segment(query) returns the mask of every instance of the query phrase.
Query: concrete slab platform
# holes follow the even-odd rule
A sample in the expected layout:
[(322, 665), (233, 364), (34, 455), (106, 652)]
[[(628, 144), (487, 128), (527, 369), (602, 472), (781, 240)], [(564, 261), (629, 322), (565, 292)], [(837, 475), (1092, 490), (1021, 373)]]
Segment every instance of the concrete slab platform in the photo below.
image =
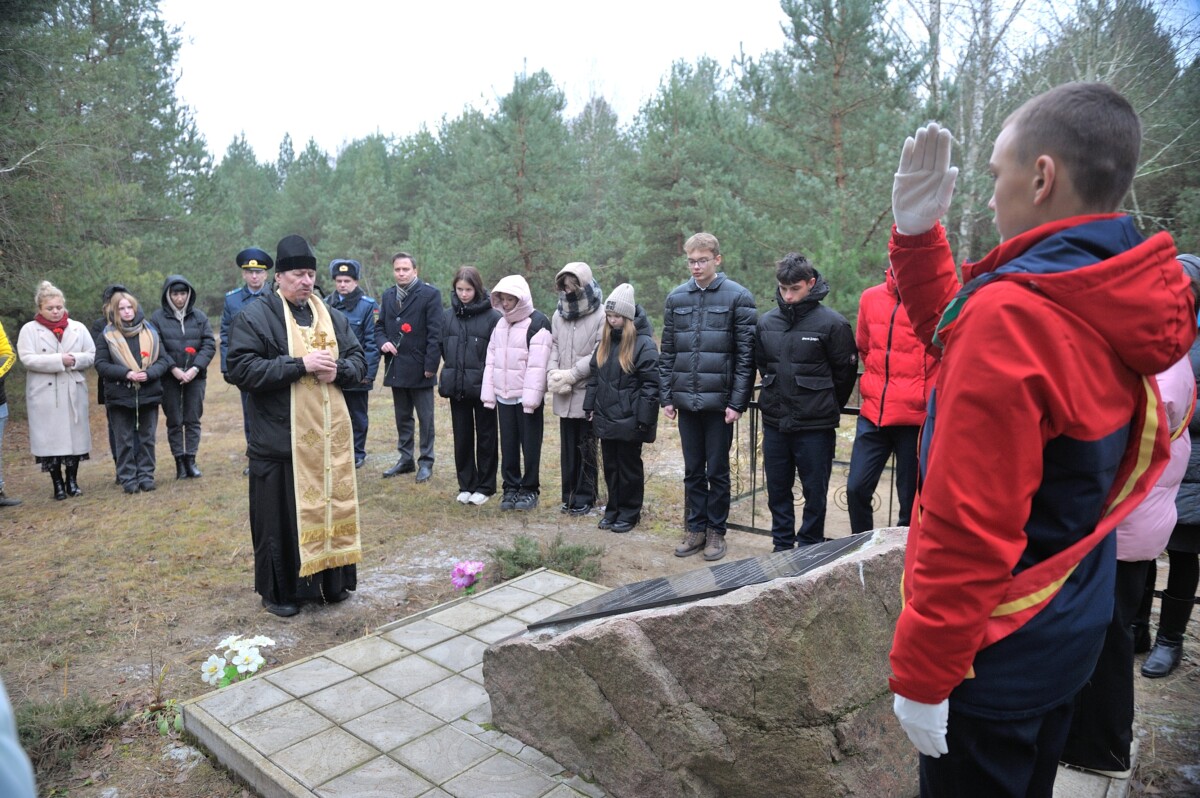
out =
[(389, 624), (364, 637), (183, 703), (184, 728), (265, 798), (582, 798), (604, 798), (605, 791), (569, 772), (551, 758), (492, 728), (490, 704), (483, 686), (482, 659), (488, 645), (524, 629), (528, 619), (544, 617), (605, 592), (605, 587), (542, 569), (470, 597), (465, 597)]

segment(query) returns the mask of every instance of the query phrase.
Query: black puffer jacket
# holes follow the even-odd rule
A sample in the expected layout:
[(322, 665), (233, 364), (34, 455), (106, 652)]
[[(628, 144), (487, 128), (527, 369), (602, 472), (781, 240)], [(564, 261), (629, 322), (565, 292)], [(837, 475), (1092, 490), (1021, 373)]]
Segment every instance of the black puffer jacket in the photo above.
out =
[[(181, 275), (171, 275), (164, 281), (161, 297), (161, 308), (155, 311), (151, 317), (151, 322), (159, 331), (164, 349), (170, 356), (175, 366), (184, 371), (193, 366), (199, 369), (196, 380), (206, 379), (206, 370), (216, 353), (216, 339), (208, 317), (202, 311), (195, 309), (196, 291), (189, 281)], [(169, 297), (169, 286), (180, 283), (187, 285), (189, 296), (182, 322), (177, 318)], [(186, 352), (188, 347), (194, 349), (194, 355)]]
[[(583, 404), (584, 413), (593, 413), (592, 419), (594, 434), (598, 439), (650, 442), (655, 441), (659, 407), (658, 351), (653, 339), (652, 327), (642, 308), (639, 304), (635, 309), (634, 330), (613, 330), (610, 354), (603, 366), (598, 366), (596, 355), (592, 355), (590, 375)], [(627, 332), (634, 332), (637, 337), (634, 350), (634, 370), (632, 374), (625, 372), (620, 365), (618, 354), (621, 338)]]
[[(247, 455), (252, 459), (283, 461), (292, 459), (291, 434), (291, 385), (307, 375), (302, 359), (288, 355), (287, 329), (284, 318), (283, 299), (276, 293), (249, 305), (233, 319), (230, 329), (226, 377), (229, 382), (248, 394), (247, 411), (250, 427)], [(360, 384), (367, 370), (364, 351), (343, 313), (335, 312), (331, 316), (338, 348), (338, 370), (334, 384), (343, 389)]]
[(442, 370), (438, 383), (440, 395), (456, 401), (479, 401), (489, 339), (502, 314), (492, 306), (489, 294), (485, 293), (466, 305), (452, 291), (450, 308), (445, 311), (441, 340)]
[(747, 289), (719, 273), (707, 289), (702, 290), (693, 279), (673, 290), (665, 302), (661, 352), (659, 361), (661, 404), (691, 411), (721, 411), (728, 407), (742, 413), (750, 402), (754, 373), (754, 334), (757, 315), (753, 296)]
[[(161, 337), (156, 327), (150, 324), (154, 335), (159, 337), (159, 356), (145, 370), (148, 378), (146, 382), (135, 384), (125, 378), (130, 369), (117, 354), (111, 351), (106, 333), (102, 333), (96, 343), (95, 367), (100, 378), (104, 380), (105, 403), (130, 409), (160, 404), (162, 399), (162, 389), (161, 380), (174, 364), (171, 358), (161, 343)], [(139, 356), (139, 338), (126, 336), (126, 342), (135, 358)], [(133, 323), (147, 323), (143, 311), (139, 307)]]
[(817, 273), (815, 286), (806, 298), (794, 305), (785, 304), (777, 288), (776, 293), (777, 307), (765, 312), (758, 321), (755, 350), (756, 363), (762, 375), (762, 385), (759, 400), (764, 423), (784, 432), (835, 428), (839, 425), (841, 412), (850, 396), (857, 376), (858, 354), (854, 334), (847, 320), (839, 313), (820, 304), (830, 291), (827, 282)]

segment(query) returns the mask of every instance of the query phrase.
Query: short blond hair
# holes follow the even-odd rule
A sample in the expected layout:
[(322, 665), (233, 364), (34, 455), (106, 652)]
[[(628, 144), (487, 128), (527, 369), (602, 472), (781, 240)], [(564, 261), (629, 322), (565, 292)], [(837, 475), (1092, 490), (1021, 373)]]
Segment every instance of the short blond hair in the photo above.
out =
[(701, 232), (695, 234), (688, 238), (684, 245), (684, 252), (689, 254), (694, 251), (701, 250), (709, 251), (715, 256), (720, 256), (719, 240), (713, 235), (706, 232)]

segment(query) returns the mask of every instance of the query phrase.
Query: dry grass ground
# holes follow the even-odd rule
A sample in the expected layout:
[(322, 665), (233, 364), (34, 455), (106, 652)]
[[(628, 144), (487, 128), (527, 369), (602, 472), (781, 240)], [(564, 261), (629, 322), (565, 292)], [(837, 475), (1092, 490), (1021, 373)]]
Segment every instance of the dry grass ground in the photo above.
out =
[[(102, 408), (92, 408), (93, 456), (79, 471), (84, 497), (54, 502), (48, 478), (32, 465), (22, 404), (23, 378), (15, 371), (7, 381), (13, 411), (4, 440), (7, 493), (24, 500), (22, 507), (0, 509), (0, 607), (0, 672), (17, 707), (57, 706), (86, 697), (134, 714), (130, 720), (82, 746), (67, 763), (48, 761), (38, 769), (42, 795), (146, 798), (248, 795), (240, 784), (207, 760), (188, 760), (188, 749), (136, 715), (165, 699), (185, 699), (207, 691), (197, 670), (221, 639), (232, 633), (265, 634), (277, 640), (267, 662), (286, 662), (320, 651), (453, 596), (449, 573), (457, 559), (485, 559), (493, 546), (510, 546), (517, 535), (604, 545), (599, 582), (616, 585), (695, 568), (702, 562), (672, 557), (682, 515), (680, 453), (673, 424), (661, 424), (659, 443), (646, 448), (647, 500), (642, 524), (629, 535), (617, 536), (595, 530), (596, 516), (576, 518), (558, 514), (558, 425), (547, 412), (541, 507), (529, 514), (501, 513), (495, 500), (479, 508), (456, 504), (447, 408), (438, 401), (437, 464), (432, 482), (417, 486), (409, 475), (383, 481), (379, 475), (396, 457), (390, 396), (373, 392), (367, 464), (359, 473), (364, 553), (357, 594), (343, 605), (307, 608), (293, 619), (280, 619), (263, 611), (254, 593), (239, 398), (219, 377), (209, 381), (200, 457), (203, 479), (176, 482), (164, 431), (159, 434), (159, 490), (126, 497), (114, 483)], [(1190, 795), (1179, 766), (1199, 762), (1200, 672), (1194, 658), (1169, 679), (1139, 685), (1149, 732), (1143, 743), (1140, 795)], [(737, 532), (730, 534), (730, 557), (752, 556), (770, 551), (769, 538)], [(745, 501), (734, 510), (738, 520), (768, 526), (765, 505), (759, 500), (754, 520)], [(847, 534), (844, 511), (831, 505), (829, 535)], [(847, 460), (852, 423), (840, 435), (839, 458)], [(1199, 653), (1192, 636), (1188, 651)]]

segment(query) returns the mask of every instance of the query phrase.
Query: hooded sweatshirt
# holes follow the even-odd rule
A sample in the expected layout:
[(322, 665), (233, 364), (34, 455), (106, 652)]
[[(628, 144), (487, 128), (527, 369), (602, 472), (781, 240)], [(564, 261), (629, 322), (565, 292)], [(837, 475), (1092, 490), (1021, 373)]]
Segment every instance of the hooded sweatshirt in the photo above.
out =
[[(164, 282), (161, 293), (161, 307), (152, 313), (151, 322), (159, 331), (163, 348), (176, 366), (185, 371), (192, 366), (198, 367), (197, 381), (206, 379), (206, 370), (216, 353), (216, 343), (215, 336), (208, 318), (203, 312), (195, 308), (196, 292), (190, 281), (180, 275), (170, 275)], [(169, 292), (170, 286), (181, 283), (188, 287), (189, 295), (183, 311), (178, 311), (170, 301)], [(192, 349), (192, 353), (187, 352), (188, 347)]]
[(950, 698), (958, 712), (983, 718), (1021, 718), (1043, 713), (1070, 699), (1090, 675), (1112, 616), (1116, 552), (1114, 528), (1148, 492), (1167, 461), (1168, 429), (1152, 376), (1183, 357), (1196, 332), (1192, 299), (1168, 234), (1143, 239), (1126, 216), (1080, 216), (1045, 224), (1001, 244), (980, 262), (963, 266), (965, 285), (960, 287), (942, 226), (915, 237), (893, 233), (889, 252), (903, 301), (918, 335), (926, 343), (941, 342), (944, 349), (920, 442), (920, 485), (907, 544), (902, 607), (891, 652), (892, 692), (926, 704)]
[[(527, 336), (534, 311), (529, 285), (521, 275), (509, 275), (500, 280), (491, 292), (491, 304), (502, 314), (489, 340), (480, 397), (486, 408), (492, 408), (499, 402), (507, 404), (522, 404), (524, 412), (532, 414), (543, 402), (546, 389), (546, 373), (552, 341), (551, 331), (545, 328), (537, 330), (531, 338)], [(511, 311), (505, 312), (498, 296), (502, 293), (517, 297), (518, 302)], [(544, 314), (537, 313), (544, 324)]]

